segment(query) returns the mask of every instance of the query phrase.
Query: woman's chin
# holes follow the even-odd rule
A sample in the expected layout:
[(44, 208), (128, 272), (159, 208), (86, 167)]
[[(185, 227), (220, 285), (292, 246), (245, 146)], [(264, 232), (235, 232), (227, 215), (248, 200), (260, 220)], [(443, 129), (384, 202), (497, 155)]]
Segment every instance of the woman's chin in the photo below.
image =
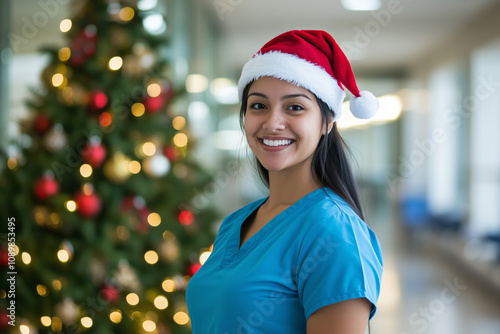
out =
[(282, 163), (272, 162), (268, 162), (264, 161), (263, 163), (261, 160), (261, 163), (264, 168), (270, 172), (278, 172), (285, 169), (287, 167)]

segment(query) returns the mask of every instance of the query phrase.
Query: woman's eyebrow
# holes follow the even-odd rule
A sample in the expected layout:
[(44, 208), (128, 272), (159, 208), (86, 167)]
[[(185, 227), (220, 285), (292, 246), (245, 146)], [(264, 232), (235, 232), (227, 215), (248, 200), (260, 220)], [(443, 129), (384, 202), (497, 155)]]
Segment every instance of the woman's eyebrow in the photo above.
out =
[[(282, 97), (282, 100), (289, 99), (289, 98), (304, 97), (308, 99), (309, 100), (311, 100), (307, 95), (303, 94), (289, 94), (291, 95), (286, 95)], [(248, 94), (248, 97), (253, 96), (253, 95), (262, 97), (268, 99), (268, 98), (265, 94), (256, 92)]]
[(256, 92), (252, 93), (251, 92), (248, 96), (248, 97), (253, 96), (253, 95), (262, 97), (268, 99), (268, 97), (264, 94)]
[(311, 100), (307, 95), (303, 94), (290, 94), (292, 95), (287, 95), (282, 97), (282, 100), (292, 98), (300, 97), (304, 97), (308, 99), (309, 100)]

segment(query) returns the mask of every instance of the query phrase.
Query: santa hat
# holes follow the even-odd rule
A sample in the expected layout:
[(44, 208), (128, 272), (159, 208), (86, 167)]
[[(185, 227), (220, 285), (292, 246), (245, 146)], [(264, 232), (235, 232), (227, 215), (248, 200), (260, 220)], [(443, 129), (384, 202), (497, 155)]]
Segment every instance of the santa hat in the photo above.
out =
[(350, 102), (350, 109), (354, 116), (365, 119), (372, 117), (376, 112), (379, 106), (377, 98), (371, 92), (358, 90), (350, 64), (345, 55), (331, 35), (324, 31), (314, 30), (294, 30), (282, 34), (276, 37), (263, 46), (244, 66), (241, 75), (238, 85), (238, 90), (240, 101), (245, 87), (251, 82), (261, 77), (274, 77), (307, 89), (328, 105), (334, 112), (334, 121), (340, 117), (342, 103), (345, 98), (344, 85), (353, 95)]

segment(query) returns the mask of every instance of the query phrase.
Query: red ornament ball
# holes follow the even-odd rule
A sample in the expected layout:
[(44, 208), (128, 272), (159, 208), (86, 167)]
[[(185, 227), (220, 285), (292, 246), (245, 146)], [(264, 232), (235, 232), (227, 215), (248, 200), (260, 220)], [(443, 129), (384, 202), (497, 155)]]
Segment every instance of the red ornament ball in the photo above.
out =
[(84, 217), (88, 218), (92, 218), (96, 216), (100, 213), (102, 206), (101, 200), (99, 196), (95, 193), (87, 193), (81, 192), (76, 194), (75, 201), (77, 205), (77, 209), (80, 214)]
[(107, 106), (108, 102), (108, 98), (105, 92), (101, 90), (97, 89), (92, 91), (89, 95), (88, 108), (93, 112), (97, 112), (102, 110)]
[(164, 154), (168, 159), (171, 162), (175, 162), (178, 158), (179, 155), (178, 154), (174, 147), (170, 146), (166, 146), (164, 149)]
[(43, 200), (52, 196), (58, 193), (59, 189), (59, 185), (56, 180), (52, 177), (48, 176), (43, 176), (43, 177), (39, 179), (35, 182), (34, 189), (36, 195), (39, 199)]
[(142, 102), (145, 106), (145, 110), (150, 113), (157, 113), (163, 106), (165, 102), (164, 96), (160, 95), (155, 97), (146, 96)]
[(33, 126), (35, 131), (38, 135), (42, 135), (46, 133), (51, 127), (52, 123), (50, 119), (47, 115), (43, 114), (37, 114), (34, 119), (33, 122)]
[(96, 30), (94, 26), (88, 26), (85, 30), (81, 31), (77, 34), (72, 42), (70, 47), (71, 51), (70, 63), (74, 66), (81, 66), (89, 59), (93, 56), (96, 50), (97, 36)]
[(192, 263), (194, 264), (190, 264), (187, 269), (186, 272), (187, 275), (192, 276), (200, 269), (202, 265), (199, 263)]
[(179, 222), (184, 225), (189, 225), (193, 222), (194, 218), (193, 214), (189, 211), (188, 210), (184, 210), (180, 212), (179, 217)]
[(7, 267), (8, 265), (8, 256), (9, 256), (7, 251), (3, 249), (1, 250), (0, 251), (0, 266)]
[(1, 312), (0, 310), (0, 330), (3, 330), (9, 327), (10, 326), (9, 324), (10, 318), (9, 318), (7, 313), (6, 312), (2, 310)]
[(84, 161), (89, 164), (93, 167), (96, 168), (100, 166), (101, 166), (107, 155), (107, 151), (105, 147), (101, 144), (96, 144), (88, 143), (82, 150), (81, 154)]
[(119, 298), (120, 297), (119, 290), (112, 285), (111, 284), (107, 284), (101, 289), (100, 293), (103, 299), (106, 301), (111, 303), (117, 301)]

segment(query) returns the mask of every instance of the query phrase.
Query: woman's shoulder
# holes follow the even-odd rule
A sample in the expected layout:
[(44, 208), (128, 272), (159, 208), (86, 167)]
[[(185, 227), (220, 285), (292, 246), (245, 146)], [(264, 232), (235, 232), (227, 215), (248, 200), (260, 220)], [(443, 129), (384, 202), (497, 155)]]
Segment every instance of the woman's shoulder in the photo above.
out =
[(371, 230), (368, 226), (351, 207), (346, 201), (329, 188), (326, 187), (321, 189), (320, 198), (312, 203), (306, 210), (311, 213), (308, 216), (306, 229), (320, 230), (326, 232), (339, 233), (341, 230), (345, 232), (354, 230), (352, 229)]
[(361, 219), (348, 203), (328, 187), (320, 188), (320, 199), (311, 204), (311, 209), (321, 215), (326, 219), (331, 218), (352, 217)]

